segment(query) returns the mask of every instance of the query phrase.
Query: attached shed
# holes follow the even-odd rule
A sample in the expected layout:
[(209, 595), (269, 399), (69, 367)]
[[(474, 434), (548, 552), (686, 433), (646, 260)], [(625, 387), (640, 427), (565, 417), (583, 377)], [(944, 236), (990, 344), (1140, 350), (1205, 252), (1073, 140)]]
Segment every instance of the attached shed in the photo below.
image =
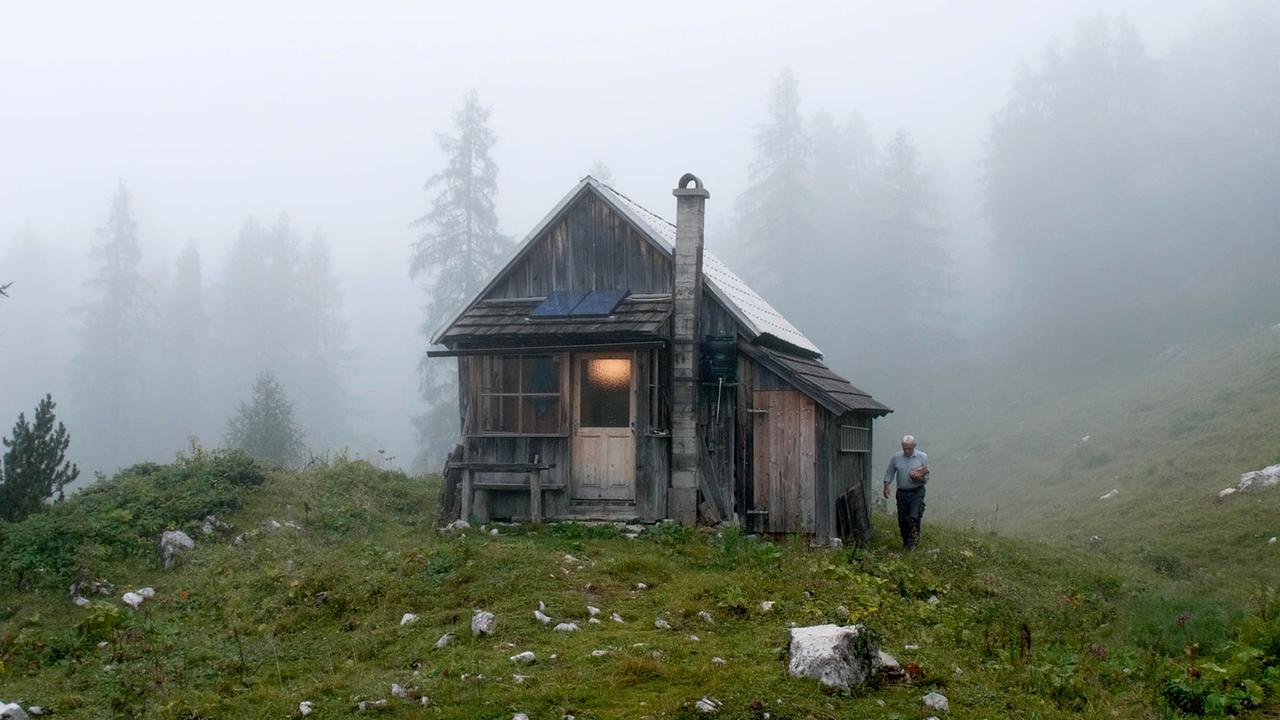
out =
[(749, 531), (864, 540), (870, 533), (866, 500), (873, 419), (891, 411), (827, 367), (818, 348), (716, 257), (703, 250), (705, 191), (695, 176), (685, 175), (677, 189), (677, 224), (671, 224), (590, 175), (579, 182), (526, 238), (513, 257), (466, 307), (436, 334), (430, 355), (459, 358), (460, 448), (450, 461), (464, 481), (447, 489), (446, 504), (471, 519), (595, 519), (736, 522)]

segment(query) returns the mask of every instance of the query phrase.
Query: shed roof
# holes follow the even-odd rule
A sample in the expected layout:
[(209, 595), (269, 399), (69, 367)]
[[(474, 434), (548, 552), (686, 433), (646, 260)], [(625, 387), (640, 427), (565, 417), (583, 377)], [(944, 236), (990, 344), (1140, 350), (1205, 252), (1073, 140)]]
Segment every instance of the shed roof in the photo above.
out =
[(585, 317), (575, 316), (540, 319), (528, 317), (541, 299), (483, 300), (472, 305), (440, 336), (440, 340), (451, 343), (514, 341), (530, 343), (566, 336), (588, 336), (604, 339), (646, 339), (660, 337), (664, 325), (672, 313), (671, 295), (628, 296), (607, 316)]
[(763, 365), (786, 379), (826, 408), (837, 415), (849, 412), (863, 412), (879, 416), (893, 412), (889, 407), (879, 402), (824, 365), (820, 360), (800, 356), (767, 346), (739, 343), (740, 348)]

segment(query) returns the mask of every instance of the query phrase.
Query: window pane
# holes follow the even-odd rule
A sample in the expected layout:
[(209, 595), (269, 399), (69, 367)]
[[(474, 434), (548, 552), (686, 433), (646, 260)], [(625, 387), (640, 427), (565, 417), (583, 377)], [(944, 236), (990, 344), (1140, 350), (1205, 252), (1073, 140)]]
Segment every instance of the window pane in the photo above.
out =
[(558, 393), (560, 389), (560, 361), (559, 356), (527, 356), (522, 358), (523, 392), (530, 393)]
[(518, 357), (505, 357), (500, 359), (501, 365), (501, 387), (500, 392), (509, 393), (519, 393), (519, 374), (520, 366)]
[(517, 396), (482, 396), (480, 408), (482, 431), (496, 433), (519, 433), (517, 407)]
[(630, 409), (632, 364), (629, 358), (592, 358), (581, 360), (580, 415), (580, 425), (587, 427), (627, 427), (630, 423)]
[(527, 434), (557, 434), (562, 432), (560, 405), (560, 397), (554, 396), (525, 396), (522, 400), (522, 433)]

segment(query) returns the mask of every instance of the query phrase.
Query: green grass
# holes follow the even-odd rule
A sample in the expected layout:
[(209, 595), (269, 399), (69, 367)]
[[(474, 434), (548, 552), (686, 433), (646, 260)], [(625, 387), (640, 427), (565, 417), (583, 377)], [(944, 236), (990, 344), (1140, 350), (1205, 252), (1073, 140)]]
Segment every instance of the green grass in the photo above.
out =
[[(1280, 546), (1266, 543), (1280, 532), (1280, 490), (1240, 494), (1216, 502), (1216, 492), (1235, 483), (1241, 473), (1280, 461), (1280, 332), (1273, 330), (1233, 346), (1203, 349), (1185, 360), (1146, 374), (1105, 378), (1069, 389), (1049, 383), (1029, 390), (987, 393), (982, 400), (949, 404), (934, 420), (928, 431), (937, 480), (930, 487), (930, 513), (954, 525), (990, 529), (1048, 540), (1056, 545), (1084, 549), (1095, 534), (1103, 538), (1100, 552), (1145, 565), (1175, 577), (1197, 579), (1203, 591), (1239, 604), (1280, 578)], [(1097, 498), (1116, 488), (1119, 496), (1103, 501)]]
[[(1273, 697), (1280, 685), (1280, 623), (1274, 598), (1249, 614), (1221, 608), (1196, 591), (1195, 581), (1146, 565), (983, 532), (927, 527), (921, 549), (907, 556), (898, 551), (890, 524), (878, 518), (875, 543), (868, 549), (814, 549), (798, 538), (768, 542), (729, 531), (716, 535), (662, 525), (630, 541), (609, 526), (547, 525), (443, 537), (431, 528), (438, 484), (341, 460), (303, 473), (270, 473), (262, 486), (242, 492), (226, 517), (237, 529), (212, 539), (196, 535), (198, 546), (175, 571), (164, 571), (147, 544), (98, 559), (93, 571), (118, 585), (118, 594), (82, 609), (71, 605), (61, 584), (22, 581), (26, 588), (0, 595), (0, 698), (50, 706), (59, 718), (147, 718), (292, 717), (301, 699), (315, 702), (314, 718), (350, 718), (358, 701), (388, 697), (391, 683), (417, 687), (432, 699), (426, 708), (394, 698), (385, 718), (509, 718), (517, 710), (536, 718), (688, 718), (703, 694), (723, 701), (723, 718), (923, 718), (922, 694), (938, 689), (950, 698), (953, 718), (1171, 717), (1169, 697), (1189, 706), (1243, 693), (1248, 680)], [(915, 674), (910, 682), (870, 687), (845, 697), (787, 675), (785, 653), (789, 623), (861, 622)], [(475, 607), (498, 614), (498, 632), (491, 638), (472, 639), (468, 625)], [(531, 616), (540, 600), (555, 619), (577, 621), (583, 631), (556, 634)], [(258, 534), (237, 545), (231, 538), (270, 519), (297, 522), (303, 529)], [(119, 591), (153, 585), (158, 595), (135, 612), (120, 604)], [(6, 527), (0, 552), (29, 534), (26, 525)], [(516, 667), (507, 658), (526, 649), (538, 654), (536, 665)], [(588, 603), (603, 609), (604, 623), (588, 625)], [(446, 649), (432, 647), (446, 631), (459, 637)], [(416, 625), (398, 626), (404, 612), (419, 614)], [(670, 632), (653, 627), (660, 615), (675, 627)], [(1025, 626), (1032, 643), (1029, 655), (1020, 649)], [(758, 608), (763, 599), (778, 602), (770, 614)], [(700, 609), (715, 616), (714, 626), (697, 618)], [(154, 503), (153, 493), (143, 491), (136, 502)], [(70, 501), (66, 518), (85, 512)], [(1258, 653), (1236, 662), (1243, 648)]]

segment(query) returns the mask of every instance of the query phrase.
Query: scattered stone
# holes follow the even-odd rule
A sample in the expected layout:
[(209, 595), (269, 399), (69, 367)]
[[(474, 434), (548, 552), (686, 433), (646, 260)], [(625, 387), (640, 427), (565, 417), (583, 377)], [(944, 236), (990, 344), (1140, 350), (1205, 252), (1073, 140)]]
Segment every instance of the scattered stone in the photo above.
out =
[(935, 692), (931, 692), (921, 698), (923, 702), (927, 707), (933, 710), (945, 713), (949, 713), (949, 703), (947, 698), (942, 694)]
[(529, 720), (529, 716), (524, 713), (515, 713), (512, 718), (512, 720)]
[(273, 518), (270, 518), (261, 525), (263, 530), (268, 533), (273, 533), (278, 531), (284, 527), (281, 524)]
[(891, 655), (882, 651), (877, 651), (876, 655), (873, 662), (873, 670), (880, 676), (883, 681), (891, 682), (895, 682), (908, 679), (907, 674), (903, 669), (897, 659)]
[(539, 601), (538, 604), (538, 609), (541, 611), (545, 611), (546, 607), (545, 603), (543, 601)]
[(762, 601), (759, 606), (760, 610), (765, 613), (771, 613), (776, 604), (776, 601), (770, 601)]
[(419, 616), (415, 614), (406, 612), (403, 615), (400, 621), (400, 626), (403, 627), (418, 622)]
[(842, 605), (838, 605), (835, 609), (836, 614), (842, 618), (847, 619), (850, 614), (850, 610), (846, 606)]
[(917, 644), (904, 644), (904, 650), (909, 651), (915, 651), (920, 649), (920, 646)]
[(492, 536), (497, 536), (499, 535), (499, 531), (497, 528), (493, 528), (489, 530), (489, 535)]
[(1241, 491), (1248, 491), (1276, 486), (1280, 483), (1280, 463), (1257, 470), (1243, 473), (1240, 477), (1236, 487)]
[(866, 637), (861, 626), (840, 626), (829, 624), (791, 629), (789, 673), (794, 677), (818, 679), (823, 684), (847, 692), (852, 688), (865, 684), (870, 677), (878, 650), (873, 641)]
[(927, 603), (931, 605), (936, 605), (940, 603), (940, 599), (935, 595), (930, 596), (927, 600)]
[(362, 712), (371, 711), (384, 710), (388, 708), (389, 704), (386, 699), (379, 699), (381, 700), (367, 701), (360, 701), (357, 705), (358, 710)]
[(132, 608), (136, 611), (145, 599), (142, 595), (135, 592), (126, 592), (121, 598), (124, 603)]
[(601, 611), (599, 608), (592, 606), (588, 605), (586, 608), (589, 614), (589, 616), (593, 618), (598, 616)]
[(620, 623), (625, 622), (618, 612), (613, 612), (610, 617), (613, 622)]
[(156, 591), (151, 587), (144, 587), (135, 591), (144, 598), (149, 599), (155, 598)]
[(838, 549), (842, 548), (843, 544), (842, 538), (838, 537), (832, 537), (830, 540), (830, 546), (834, 549)]
[(659, 618), (654, 621), (654, 625), (657, 629), (666, 630), (671, 630), (672, 628), (671, 624), (667, 620), (663, 618)]
[(458, 519), (453, 521), (444, 527), (444, 532), (449, 533), (459, 533), (468, 529), (472, 526), (467, 520)]
[(392, 683), (390, 688), (391, 696), (398, 698), (408, 698), (408, 693), (404, 687), (396, 683)]
[(711, 657), (711, 663), (717, 665), (723, 665), (727, 662), (723, 658), (718, 656)]
[(1235, 487), (1228, 487), (1221, 490), (1217, 493), (1216, 498), (1219, 500), (1225, 499), (1225, 498), (1238, 492), (1238, 489)]
[(1276, 544), (1278, 539), (1275, 535), (1268, 540), (1268, 544)]
[(588, 619), (588, 623), (590, 624), (597, 625), (601, 624), (601, 622), (598, 618), (594, 617), (592, 617)]
[(298, 713), (304, 717), (312, 713), (314, 709), (313, 703), (309, 701), (303, 701), (299, 704)]
[(291, 529), (297, 531), (302, 531), (303, 528), (295, 522), (291, 520), (288, 520), (282, 525), (286, 528)]
[(37, 706), (30, 706), (26, 709), (30, 715), (37, 716), (43, 716), (45, 713), (45, 709), (41, 706), (35, 705)]
[(700, 638), (695, 634), (691, 634), (688, 636), (688, 640), (692, 642), (700, 642)]
[(161, 556), (165, 569), (172, 569), (179, 554), (183, 552), (194, 548), (194, 540), (184, 532), (173, 530), (167, 530), (162, 533), (158, 543)]
[(513, 674), (511, 677), (514, 682), (518, 684), (522, 683), (526, 680), (528, 676), (523, 675), (519, 674)]
[(536, 620), (541, 623), (545, 625), (551, 622), (552, 618), (547, 615), (540, 610), (534, 610), (533, 614)]
[(525, 651), (510, 657), (510, 661), (518, 664), (529, 665), (536, 662), (536, 655), (531, 651)]
[(1090, 537), (1088, 545), (1090, 549), (1097, 549), (1101, 547), (1103, 543), (1103, 538), (1098, 535), (1094, 535)]
[(0, 720), (28, 720), (28, 716), (24, 710), (16, 703), (8, 703), (6, 704), (0, 704)]
[(715, 714), (721, 709), (721, 703), (717, 700), (704, 696), (695, 705), (695, 709), (699, 712), (705, 714)]
[(606, 656), (608, 654), (608, 650), (602, 649), (597, 649), (590, 653), (591, 657), (597, 658)]
[(1108, 500), (1113, 498), (1118, 495), (1118, 489), (1114, 489), (1106, 493), (1098, 498), (1100, 500)]
[(419, 704), (424, 707), (428, 706), (430, 702), (429, 697), (424, 695), (419, 698)]
[(713, 616), (709, 612), (705, 610), (700, 610), (697, 614), (698, 618), (707, 624), (714, 625), (715, 623)]
[(473, 616), (471, 623), (471, 628), (473, 636), (478, 637), (482, 635), (492, 636), (496, 628), (496, 617), (493, 613), (482, 610), (477, 610)]
[(639, 582), (634, 585), (634, 590), (639, 591), (647, 590), (649, 586), (643, 582)]
[(563, 557), (562, 562), (569, 563), (579, 563), (582, 561), (572, 555), (566, 553)]
[(206, 536), (213, 535), (219, 531), (223, 531), (232, 529), (231, 525), (222, 520), (215, 515), (207, 515), (204, 519), (201, 526), (201, 533)]
[(637, 539), (639, 535), (636, 533), (632, 533), (624, 533), (624, 537), (629, 540), (633, 541)]
[(82, 596), (78, 595), (73, 597), (71, 601), (74, 606), (79, 607), (86, 607), (89, 603), (88, 599)]
[(581, 628), (575, 623), (558, 623), (553, 629), (553, 631), (560, 632), (576, 632)]

